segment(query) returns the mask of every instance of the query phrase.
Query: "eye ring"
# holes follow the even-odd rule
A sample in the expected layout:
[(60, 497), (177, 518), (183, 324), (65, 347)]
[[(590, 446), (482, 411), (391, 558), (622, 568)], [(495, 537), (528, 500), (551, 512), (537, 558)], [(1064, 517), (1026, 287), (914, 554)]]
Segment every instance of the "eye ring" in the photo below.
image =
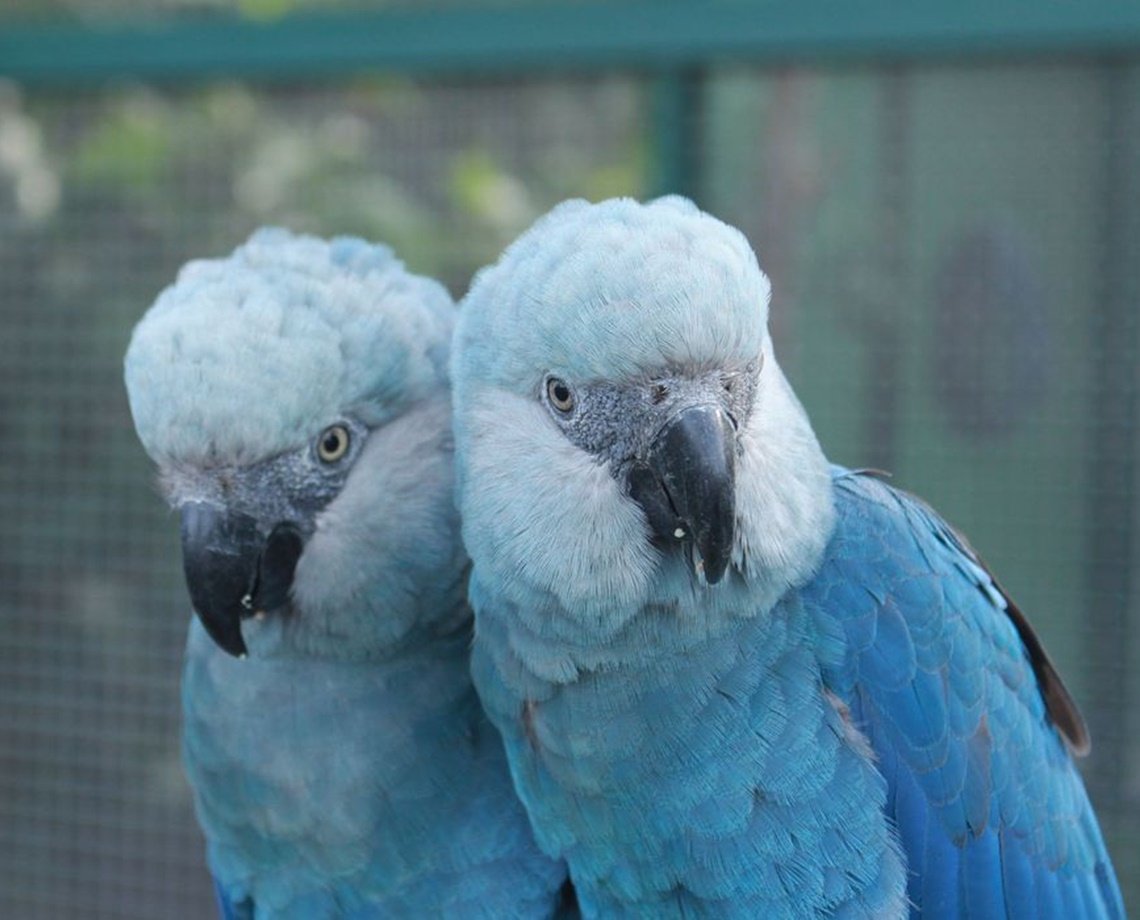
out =
[(566, 414), (570, 413), (575, 407), (575, 399), (573, 391), (569, 385), (561, 379), (556, 377), (549, 377), (546, 384), (546, 394), (552, 406), (561, 413)]
[(323, 430), (316, 441), (316, 449), (317, 455), (321, 462), (328, 464), (335, 463), (344, 457), (349, 448), (351, 439), (348, 428), (342, 424), (334, 424)]

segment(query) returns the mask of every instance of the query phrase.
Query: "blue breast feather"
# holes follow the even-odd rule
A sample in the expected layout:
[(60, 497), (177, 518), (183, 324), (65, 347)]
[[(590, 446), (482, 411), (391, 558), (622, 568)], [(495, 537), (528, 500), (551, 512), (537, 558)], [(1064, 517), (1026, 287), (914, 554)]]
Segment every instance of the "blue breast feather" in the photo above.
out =
[[(501, 740), (484, 718), (459, 662), (446, 655), (434, 666), (413, 661), (402, 667), (317, 660), (236, 660), (216, 649), (194, 623), (184, 679), (185, 753), (199, 817), (209, 841), (209, 859), (222, 920), (412, 917), (437, 915), (547, 917), (554, 912), (566, 870), (537, 851), (521, 807), (511, 792)], [(450, 641), (465, 655), (469, 635), (465, 629)]]
[(896, 825), (908, 864), (908, 893), (915, 917), (1124, 917), (1121, 895), (1088, 797), (1061, 732), (1078, 753), (1088, 746), (1081, 719), (1030, 627), (963, 539), (924, 504), (868, 476), (835, 469), (837, 527), (818, 575), (800, 592), (823, 632), (835, 640), (836, 657), (823, 668), (827, 687), (849, 705), (853, 721), (867, 735), (888, 784), (888, 812)]

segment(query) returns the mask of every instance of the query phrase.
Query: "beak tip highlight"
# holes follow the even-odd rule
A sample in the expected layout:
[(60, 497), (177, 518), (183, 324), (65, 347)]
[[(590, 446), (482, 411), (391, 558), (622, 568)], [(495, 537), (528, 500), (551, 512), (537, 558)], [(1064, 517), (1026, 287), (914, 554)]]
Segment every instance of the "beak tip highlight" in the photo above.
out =
[(217, 646), (230, 655), (238, 659), (244, 659), (248, 657), (248, 650), (241, 632), (239, 624), (235, 624), (235, 629), (224, 633), (220, 630), (212, 629), (206, 618), (196, 611), (196, 614)]
[(713, 586), (721, 582), (726, 574), (731, 561), (730, 557), (731, 543), (727, 546), (711, 545), (705, 534), (706, 541), (695, 543), (693, 549), (693, 566), (694, 574), (702, 578), (707, 586)]

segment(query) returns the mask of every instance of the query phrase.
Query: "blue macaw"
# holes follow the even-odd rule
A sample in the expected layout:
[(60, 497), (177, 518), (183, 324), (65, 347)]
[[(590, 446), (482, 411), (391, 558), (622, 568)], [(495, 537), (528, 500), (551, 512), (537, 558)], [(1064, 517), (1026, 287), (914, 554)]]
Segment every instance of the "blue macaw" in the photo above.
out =
[(472, 664), (477, 690), (505, 740), (514, 778), (545, 852), (567, 860), (584, 916), (849, 917), (1121, 917), (1122, 895), (1072, 755), (1089, 745), (1081, 718), (1027, 622), (962, 538), (922, 503), (867, 474), (830, 467), (776, 359), (766, 325), (770, 287), (743, 235), (680, 198), (642, 205), (630, 200), (565, 203), (540, 220), (477, 278), (460, 311), (452, 360), (459, 493), (477, 628)]
[(180, 515), (184, 568), (193, 609), (183, 677), (184, 754), (223, 918), (548, 917), (557, 909), (566, 868), (539, 852), (511, 785), (500, 739), (481, 712), (468, 672), (471, 613), (465, 601), (466, 562), (455, 512), (447, 364), (455, 307), (440, 284), (408, 273), (387, 248), (346, 237), (331, 242), (264, 229), (225, 259), (190, 262), (138, 324), (125, 359), (126, 385), (139, 438), (159, 467), (162, 491)]

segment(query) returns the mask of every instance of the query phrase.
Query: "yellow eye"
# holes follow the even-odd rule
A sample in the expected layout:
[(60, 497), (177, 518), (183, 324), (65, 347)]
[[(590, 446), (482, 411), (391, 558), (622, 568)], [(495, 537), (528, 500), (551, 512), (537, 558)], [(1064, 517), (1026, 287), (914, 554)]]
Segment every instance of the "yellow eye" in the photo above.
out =
[(317, 452), (320, 460), (325, 463), (332, 463), (341, 459), (347, 452), (350, 441), (349, 429), (342, 425), (334, 425), (325, 429), (321, 434), (317, 442)]
[(567, 383), (558, 378), (549, 378), (546, 388), (548, 397), (552, 405), (560, 412), (567, 413), (573, 409), (575, 404), (573, 392)]

